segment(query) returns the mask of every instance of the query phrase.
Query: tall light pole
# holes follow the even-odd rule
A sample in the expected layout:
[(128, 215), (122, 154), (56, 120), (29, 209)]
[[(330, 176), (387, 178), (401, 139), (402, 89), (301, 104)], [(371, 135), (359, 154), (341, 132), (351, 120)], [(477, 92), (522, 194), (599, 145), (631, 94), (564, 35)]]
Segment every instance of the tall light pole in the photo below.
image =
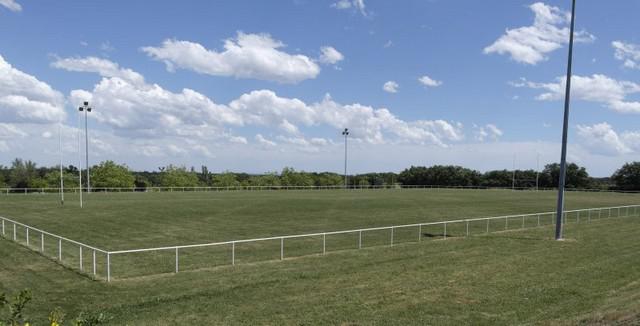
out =
[(63, 157), (62, 136), (62, 122), (59, 122), (59, 141), (60, 161), (60, 190), (61, 202), (61, 206), (64, 206), (64, 191), (63, 170)]
[(516, 166), (516, 154), (514, 154), (513, 157), (513, 164), (512, 181), (512, 191), (515, 191), (515, 184)]
[(572, 0), (571, 24), (570, 29), (568, 59), (565, 96), (562, 140), (562, 144), (558, 193), (555, 239), (558, 240), (563, 240), (563, 224), (564, 202), (564, 194), (566, 178), (566, 155), (567, 149), (568, 127), (570, 103), (571, 77), (572, 75), (572, 61), (574, 37), (575, 11), (576, 1)]
[(344, 165), (344, 185), (345, 189), (346, 189), (348, 185), (347, 168), (347, 141), (349, 133), (348, 128), (345, 128), (342, 134), (345, 138), (345, 146)]
[(82, 112), (84, 111), (85, 115), (85, 160), (87, 172), (87, 191), (89, 194), (91, 190), (90, 183), (90, 169), (89, 164), (88, 137), (88, 133), (87, 116), (89, 112), (91, 112), (92, 108), (88, 106), (90, 104), (86, 101), (85, 101), (83, 106), (79, 107), (79, 111)]
[(78, 115), (77, 124), (78, 149), (78, 164), (79, 186), (79, 194), (80, 208), (84, 207), (83, 206), (82, 181), (82, 161), (81, 140), (81, 130), (80, 125), (81, 117), (82, 116)]

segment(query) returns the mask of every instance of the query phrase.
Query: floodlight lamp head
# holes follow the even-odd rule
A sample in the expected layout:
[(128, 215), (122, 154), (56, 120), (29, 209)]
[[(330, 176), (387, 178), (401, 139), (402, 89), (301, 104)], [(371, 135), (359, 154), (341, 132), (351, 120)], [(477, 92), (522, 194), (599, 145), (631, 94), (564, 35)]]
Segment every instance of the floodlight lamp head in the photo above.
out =
[(93, 111), (92, 110), (92, 108), (88, 107), (87, 110), (89, 112)]
[(89, 102), (88, 101), (84, 101), (84, 106), (88, 106)]
[(82, 112), (84, 108), (82, 107), (80, 107), (78, 108), (80, 112)]
[(346, 127), (342, 133), (342, 135), (349, 135), (348, 127), (347, 129)]

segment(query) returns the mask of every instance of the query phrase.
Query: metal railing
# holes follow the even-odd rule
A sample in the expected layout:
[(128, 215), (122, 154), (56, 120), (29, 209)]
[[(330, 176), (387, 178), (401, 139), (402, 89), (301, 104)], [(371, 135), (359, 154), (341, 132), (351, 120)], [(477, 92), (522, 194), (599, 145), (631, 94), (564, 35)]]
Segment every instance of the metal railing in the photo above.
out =
[[(96, 252), (101, 254), (106, 258), (100, 265), (105, 269), (101, 276), (109, 283), (112, 279), (113, 258), (132, 255), (122, 261), (121, 269), (125, 275), (133, 269), (143, 268), (141, 275), (149, 275), (181, 271), (181, 254), (190, 256), (184, 262), (204, 268), (210, 260), (212, 248), (218, 248), (223, 261), (218, 265), (236, 265), (238, 258), (238, 246), (249, 245), (243, 251), (248, 256), (257, 257), (253, 251), (271, 251), (266, 259), (257, 260), (283, 260), (287, 257), (296, 257), (320, 254), (324, 255), (329, 251), (336, 251), (326, 247), (331, 244), (342, 246), (336, 250), (353, 249), (361, 249), (367, 245), (365, 239), (369, 237), (373, 244), (367, 246), (393, 246), (399, 243), (420, 242), (429, 239), (446, 239), (454, 237), (464, 237), (501, 231), (512, 231), (555, 224), (556, 212), (542, 212), (491, 217), (473, 218), (347, 230), (246, 239), (207, 243), (111, 251), (101, 249), (57, 235), (2, 217), (2, 235), (7, 239), (6, 227), (13, 230), (13, 240), (41, 253), (46, 256), (45, 247), (45, 236), (58, 240), (57, 257), (49, 257), (71, 267), (78, 266), (81, 273), (98, 278), (96, 256)], [(623, 206), (570, 210), (564, 211), (564, 223), (574, 222), (579, 223), (603, 218), (638, 216), (640, 205)], [(62, 243), (68, 243), (78, 248), (77, 255), (73, 254), (71, 259), (75, 265), (63, 260)], [(87, 251), (91, 251), (92, 265), (92, 273), (86, 273), (84, 269), (83, 258)], [(29, 232), (40, 234), (40, 246), (35, 246), (29, 238)], [(148, 272), (153, 264), (164, 265), (161, 272)], [(151, 264), (144, 264), (143, 254), (151, 254)], [(21, 232), (25, 232), (25, 237), (21, 240), (17, 235), (17, 227), (22, 227)], [(286, 249), (293, 250), (294, 254), (286, 255)], [(198, 253), (188, 252), (196, 249), (205, 249)], [(307, 250), (302, 254), (295, 254), (302, 249)]]
[[(469, 186), (422, 185), (407, 185), (396, 184), (392, 185), (351, 185), (347, 187), (342, 185), (328, 186), (228, 186), (205, 186), (183, 187), (92, 187), (91, 192), (209, 192), (232, 191), (267, 191), (290, 190), (345, 190), (343, 189), (356, 190), (399, 189), (430, 189), (434, 190), (443, 189), (476, 190), (508, 190), (531, 191), (554, 191), (558, 188), (511, 187)], [(0, 188), (0, 193), (8, 195), (13, 194), (36, 194), (59, 193), (61, 188), (53, 187), (42, 187), (40, 188)], [(566, 191), (579, 192), (604, 192), (627, 193), (640, 193), (640, 191), (633, 191), (600, 189), (578, 188), (567, 188)], [(79, 192), (79, 187), (70, 187), (64, 189), (65, 193), (75, 193)], [(86, 192), (86, 187), (83, 187), (81, 191)]]

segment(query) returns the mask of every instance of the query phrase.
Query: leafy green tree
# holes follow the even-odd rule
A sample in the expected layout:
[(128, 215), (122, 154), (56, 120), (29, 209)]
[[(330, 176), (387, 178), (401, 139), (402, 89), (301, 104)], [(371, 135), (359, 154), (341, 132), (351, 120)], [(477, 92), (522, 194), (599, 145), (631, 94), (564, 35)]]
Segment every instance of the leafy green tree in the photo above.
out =
[(612, 179), (615, 184), (616, 189), (623, 190), (640, 190), (640, 162), (633, 162), (631, 163), (626, 163), (612, 175)]
[(115, 188), (119, 187), (124, 188), (129, 188), (134, 187), (135, 178), (126, 165), (119, 165), (112, 161), (108, 160), (100, 163), (98, 166), (94, 166), (91, 170), (91, 179), (92, 187), (99, 188)]
[(24, 161), (21, 159), (17, 158), (12, 162), (11, 171), (9, 177), (10, 182), (10, 186), (16, 188), (24, 188), (31, 187), (31, 182), (38, 177), (38, 173), (36, 167), (36, 163), (28, 160)]
[(283, 186), (314, 186), (314, 181), (310, 174), (302, 171), (300, 172), (295, 171), (294, 169), (289, 167), (285, 167), (282, 171), (281, 176), (281, 182)]
[(263, 175), (255, 176), (250, 177), (249, 181), (249, 185), (254, 186), (280, 186), (281, 184), (279, 176), (275, 172), (273, 173), (268, 173)]
[(197, 174), (194, 172), (190, 172), (183, 166), (179, 167), (172, 165), (168, 165), (161, 174), (160, 181), (160, 185), (164, 187), (195, 187), (199, 185), (199, 180)]
[(231, 172), (226, 171), (225, 173), (219, 174), (213, 176), (213, 182), (214, 186), (219, 187), (230, 187), (239, 186), (240, 182), (237, 180), (236, 175)]
[[(568, 163), (566, 171), (566, 188), (589, 188), (592, 182), (585, 168), (581, 167), (574, 163)], [(540, 176), (541, 187), (558, 187), (560, 171), (560, 165), (556, 163), (546, 165)]]
[[(56, 188), (60, 187), (60, 173), (59, 168), (56, 168), (51, 171), (45, 175), (44, 180), (46, 183), (47, 187)], [(73, 174), (68, 172), (63, 169), (63, 177), (64, 187), (74, 188), (78, 186), (78, 179), (77, 174)]]

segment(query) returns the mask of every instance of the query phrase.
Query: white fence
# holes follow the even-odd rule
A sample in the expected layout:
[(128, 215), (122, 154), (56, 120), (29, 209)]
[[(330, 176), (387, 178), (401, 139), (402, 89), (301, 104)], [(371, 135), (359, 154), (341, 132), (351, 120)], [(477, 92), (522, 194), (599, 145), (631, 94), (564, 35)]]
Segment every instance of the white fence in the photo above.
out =
[[(171, 272), (177, 273), (182, 270), (181, 265), (185, 263), (194, 269), (212, 267), (208, 264), (213, 248), (217, 249), (222, 258), (220, 265), (234, 265), (238, 262), (239, 246), (248, 245), (242, 252), (259, 260), (274, 260), (311, 255), (323, 255), (331, 251), (386, 245), (393, 246), (398, 243), (419, 242), (431, 239), (445, 239), (453, 237), (464, 237), (501, 231), (510, 231), (555, 224), (556, 212), (539, 213), (464, 219), (348, 230), (268, 237), (198, 244), (111, 251), (100, 249), (69, 239), (2, 217), (2, 236), (11, 239), (79, 271), (84, 274), (110, 282), (113, 277), (112, 269), (119, 266), (124, 278), (136, 268), (143, 268), (141, 275), (147, 275)], [(578, 223), (605, 218), (638, 216), (640, 205), (570, 210), (564, 212), (564, 223), (574, 222)], [(51, 249), (45, 248), (45, 238), (55, 239), (58, 248)], [(63, 244), (70, 245), (76, 249), (63, 253)], [(91, 271), (85, 270), (87, 254), (91, 261)], [(271, 251), (270, 255), (261, 256), (253, 251)], [(39, 243), (35, 244), (30, 235), (40, 235)], [(121, 260), (120, 265), (114, 264), (114, 258), (130, 256)], [(145, 255), (151, 255), (149, 264), (145, 264)], [(338, 249), (327, 247), (332, 244), (342, 245)], [(17, 236), (18, 230), (24, 233), (24, 237)], [(103, 259), (98, 261), (95, 255), (101, 255)], [(364, 239), (372, 239), (372, 244), (367, 243)], [(191, 250), (202, 250), (198, 253), (188, 252)], [(304, 253), (300, 255), (300, 249), (306, 249)], [(370, 237), (376, 232), (378, 237)], [(57, 255), (52, 257), (51, 250)], [(271, 245), (259, 245), (271, 242)], [(156, 271), (148, 272), (155, 267)], [(288, 254), (288, 249), (294, 253)]]
[[(508, 190), (545, 191), (558, 190), (554, 188), (514, 187), (463, 186), (425, 185), (407, 185), (395, 184), (393, 185), (350, 185), (347, 187), (341, 185), (331, 186), (241, 186), (215, 187), (144, 187), (93, 187), (89, 190), (93, 192), (209, 192), (232, 191), (267, 191), (290, 190), (340, 190), (347, 189), (351, 190), (402, 189), (440, 189), (495, 190)], [(56, 193), (60, 193), (60, 188), (54, 187), (45, 187), (41, 188), (0, 188), (0, 193), (8, 195), (13, 194), (35, 194)], [(607, 189), (567, 188), (566, 191), (591, 192), (640, 193), (640, 191), (606, 190)], [(64, 189), (65, 193), (77, 193), (80, 189), (70, 187)], [(86, 192), (87, 188), (83, 186), (82, 191)]]

